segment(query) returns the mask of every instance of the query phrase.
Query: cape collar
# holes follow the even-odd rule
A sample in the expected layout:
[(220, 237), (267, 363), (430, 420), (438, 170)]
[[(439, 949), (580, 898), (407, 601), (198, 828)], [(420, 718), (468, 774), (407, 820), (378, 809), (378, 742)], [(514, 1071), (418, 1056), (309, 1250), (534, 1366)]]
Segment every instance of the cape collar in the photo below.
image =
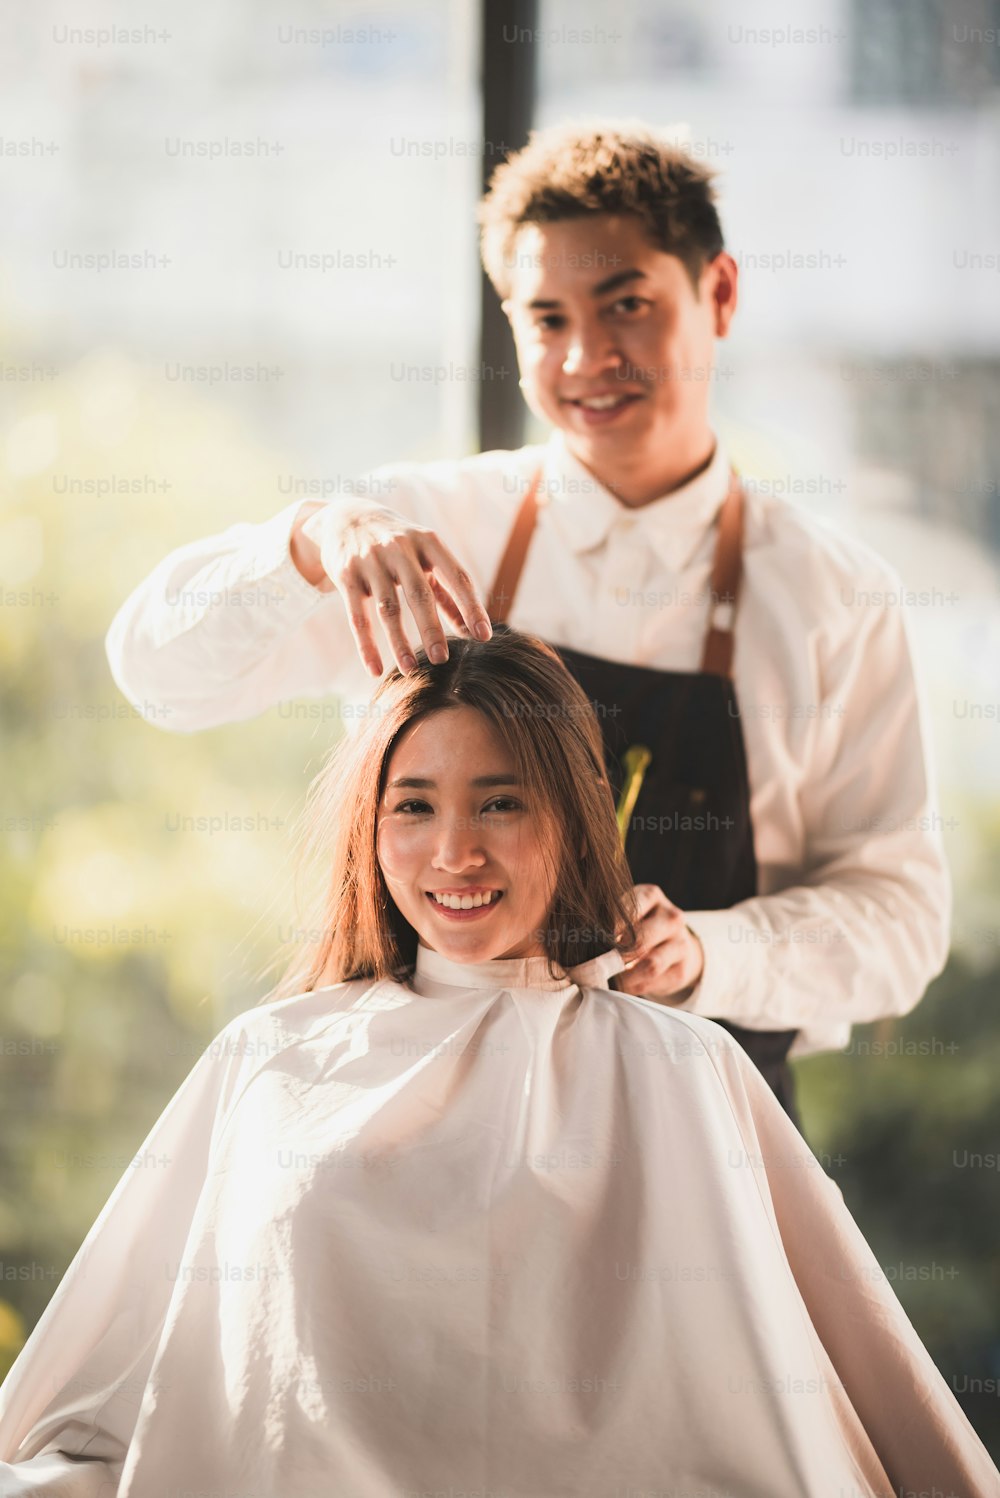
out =
[(521, 989), (566, 990), (575, 985), (581, 987), (606, 987), (608, 978), (623, 969), (624, 963), (618, 951), (609, 951), (554, 978), (550, 973), (548, 959), (544, 956), (494, 959), (476, 963), (461, 963), (451, 960), (420, 942), (417, 951), (414, 973), (416, 977), (457, 987), (499, 990)]

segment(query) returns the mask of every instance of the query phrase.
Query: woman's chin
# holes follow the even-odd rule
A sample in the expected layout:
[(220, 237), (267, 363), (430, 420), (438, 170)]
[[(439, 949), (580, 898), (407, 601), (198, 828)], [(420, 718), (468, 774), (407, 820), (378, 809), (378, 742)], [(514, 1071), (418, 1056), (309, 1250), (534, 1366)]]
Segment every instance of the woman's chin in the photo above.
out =
[(510, 947), (511, 943), (495, 937), (488, 937), (481, 933), (438, 933), (422, 935), (421, 940), (443, 956), (454, 961), (474, 963), (494, 960)]
[(525, 912), (514, 906), (509, 911), (504, 908), (510, 895), (506, 891), (493, 907), (472, 907), (469, 911), (451, 912), (439, 907), (420, 911), (420, 924), (409, 915), (410, 922), (417, 931), (421, 943), (453, 961), (472, 963), (500, 960), (513, 955), (545, 954), (540, 939), (540, 929), (545, 923), (544, 913), (531, 921), (532, 910)]
[(518, 953), (537, 945), (529, 941), (527, 932), (495, 927), (490, 930), (484, 929), (489, 922), (473, 921), (464, 926), (459, 922), (450, 923), (445, 929), (445, 919), (418, 930), (420, 942), (446, 958), (457, 962), (478, 963), (502, 959), (512, 952)]

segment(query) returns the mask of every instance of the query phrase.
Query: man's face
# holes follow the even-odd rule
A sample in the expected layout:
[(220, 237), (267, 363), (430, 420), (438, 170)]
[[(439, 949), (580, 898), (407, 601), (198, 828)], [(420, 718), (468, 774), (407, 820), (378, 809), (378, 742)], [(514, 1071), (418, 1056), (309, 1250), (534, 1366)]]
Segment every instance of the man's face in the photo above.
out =
[[(682, 261), (652, 246), (636, 216), (598, 215), (520, 228), (515, 240), (511, 295), (504, 304), (515, 338), (525, 397), (534, 413), (565, 432), (570, 450), (594, 472), (613, 470), (616, 459), (627, 452), (632, 463), (700, 433), (707, 423), (714, 339), (726, 334), (736, 303), (737, 264), (724, 251), (702, 270), (697, 296)], [(587, 397), (613, 401), (609, 409), (588, 408), (582, 401)]]

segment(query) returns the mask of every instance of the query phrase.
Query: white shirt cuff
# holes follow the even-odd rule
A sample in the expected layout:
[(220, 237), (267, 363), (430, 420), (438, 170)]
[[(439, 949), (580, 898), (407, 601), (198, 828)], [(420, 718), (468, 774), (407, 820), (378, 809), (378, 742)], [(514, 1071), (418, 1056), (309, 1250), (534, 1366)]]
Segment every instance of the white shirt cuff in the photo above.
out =
[(741, 1019), (740, 990), (735, 974), (728, 966), (723, 955), (727, 939), (723, 927), (724, 922), (731, 920), (730, 912), (724, 909), (717, 911), (684, 912), (685, 923), (701, 942), (704, 955), (704, 965), (702, 975), (693, 991), (680, 1007), (690, 1013), (713, 1019), (725, 1019), (733, 1023), (739, 1023)]
[(319, 605), (334, 596), (333, 590), (323, 591), (303, 577), (295, 565), (290, 552), (290, 537), (296, 518), (305, 500), (296, 500), (268, 520), (253, 527), (253, 534), (247, 548), (248, 580), (257, 581), (266, 577), (270, 582), (275, 599), (280, 603), (283, 617), (292, 622), (305, 618)]

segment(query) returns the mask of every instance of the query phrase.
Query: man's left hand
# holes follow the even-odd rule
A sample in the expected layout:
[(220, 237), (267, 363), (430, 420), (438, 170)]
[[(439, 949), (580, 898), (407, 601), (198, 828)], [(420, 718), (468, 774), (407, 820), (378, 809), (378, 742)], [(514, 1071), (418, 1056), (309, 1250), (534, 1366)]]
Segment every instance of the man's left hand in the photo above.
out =
[(612, 980), (618, 989), (646, 999), (677, 1007), (688, 999), (704, 971), (704, 953), (699, 939), (685, 924), (684, 912), (670, 901), (659, 886), (648, 884), (634, 885), (637, 908), (635, 923), (639, 944), (627, 967)]

